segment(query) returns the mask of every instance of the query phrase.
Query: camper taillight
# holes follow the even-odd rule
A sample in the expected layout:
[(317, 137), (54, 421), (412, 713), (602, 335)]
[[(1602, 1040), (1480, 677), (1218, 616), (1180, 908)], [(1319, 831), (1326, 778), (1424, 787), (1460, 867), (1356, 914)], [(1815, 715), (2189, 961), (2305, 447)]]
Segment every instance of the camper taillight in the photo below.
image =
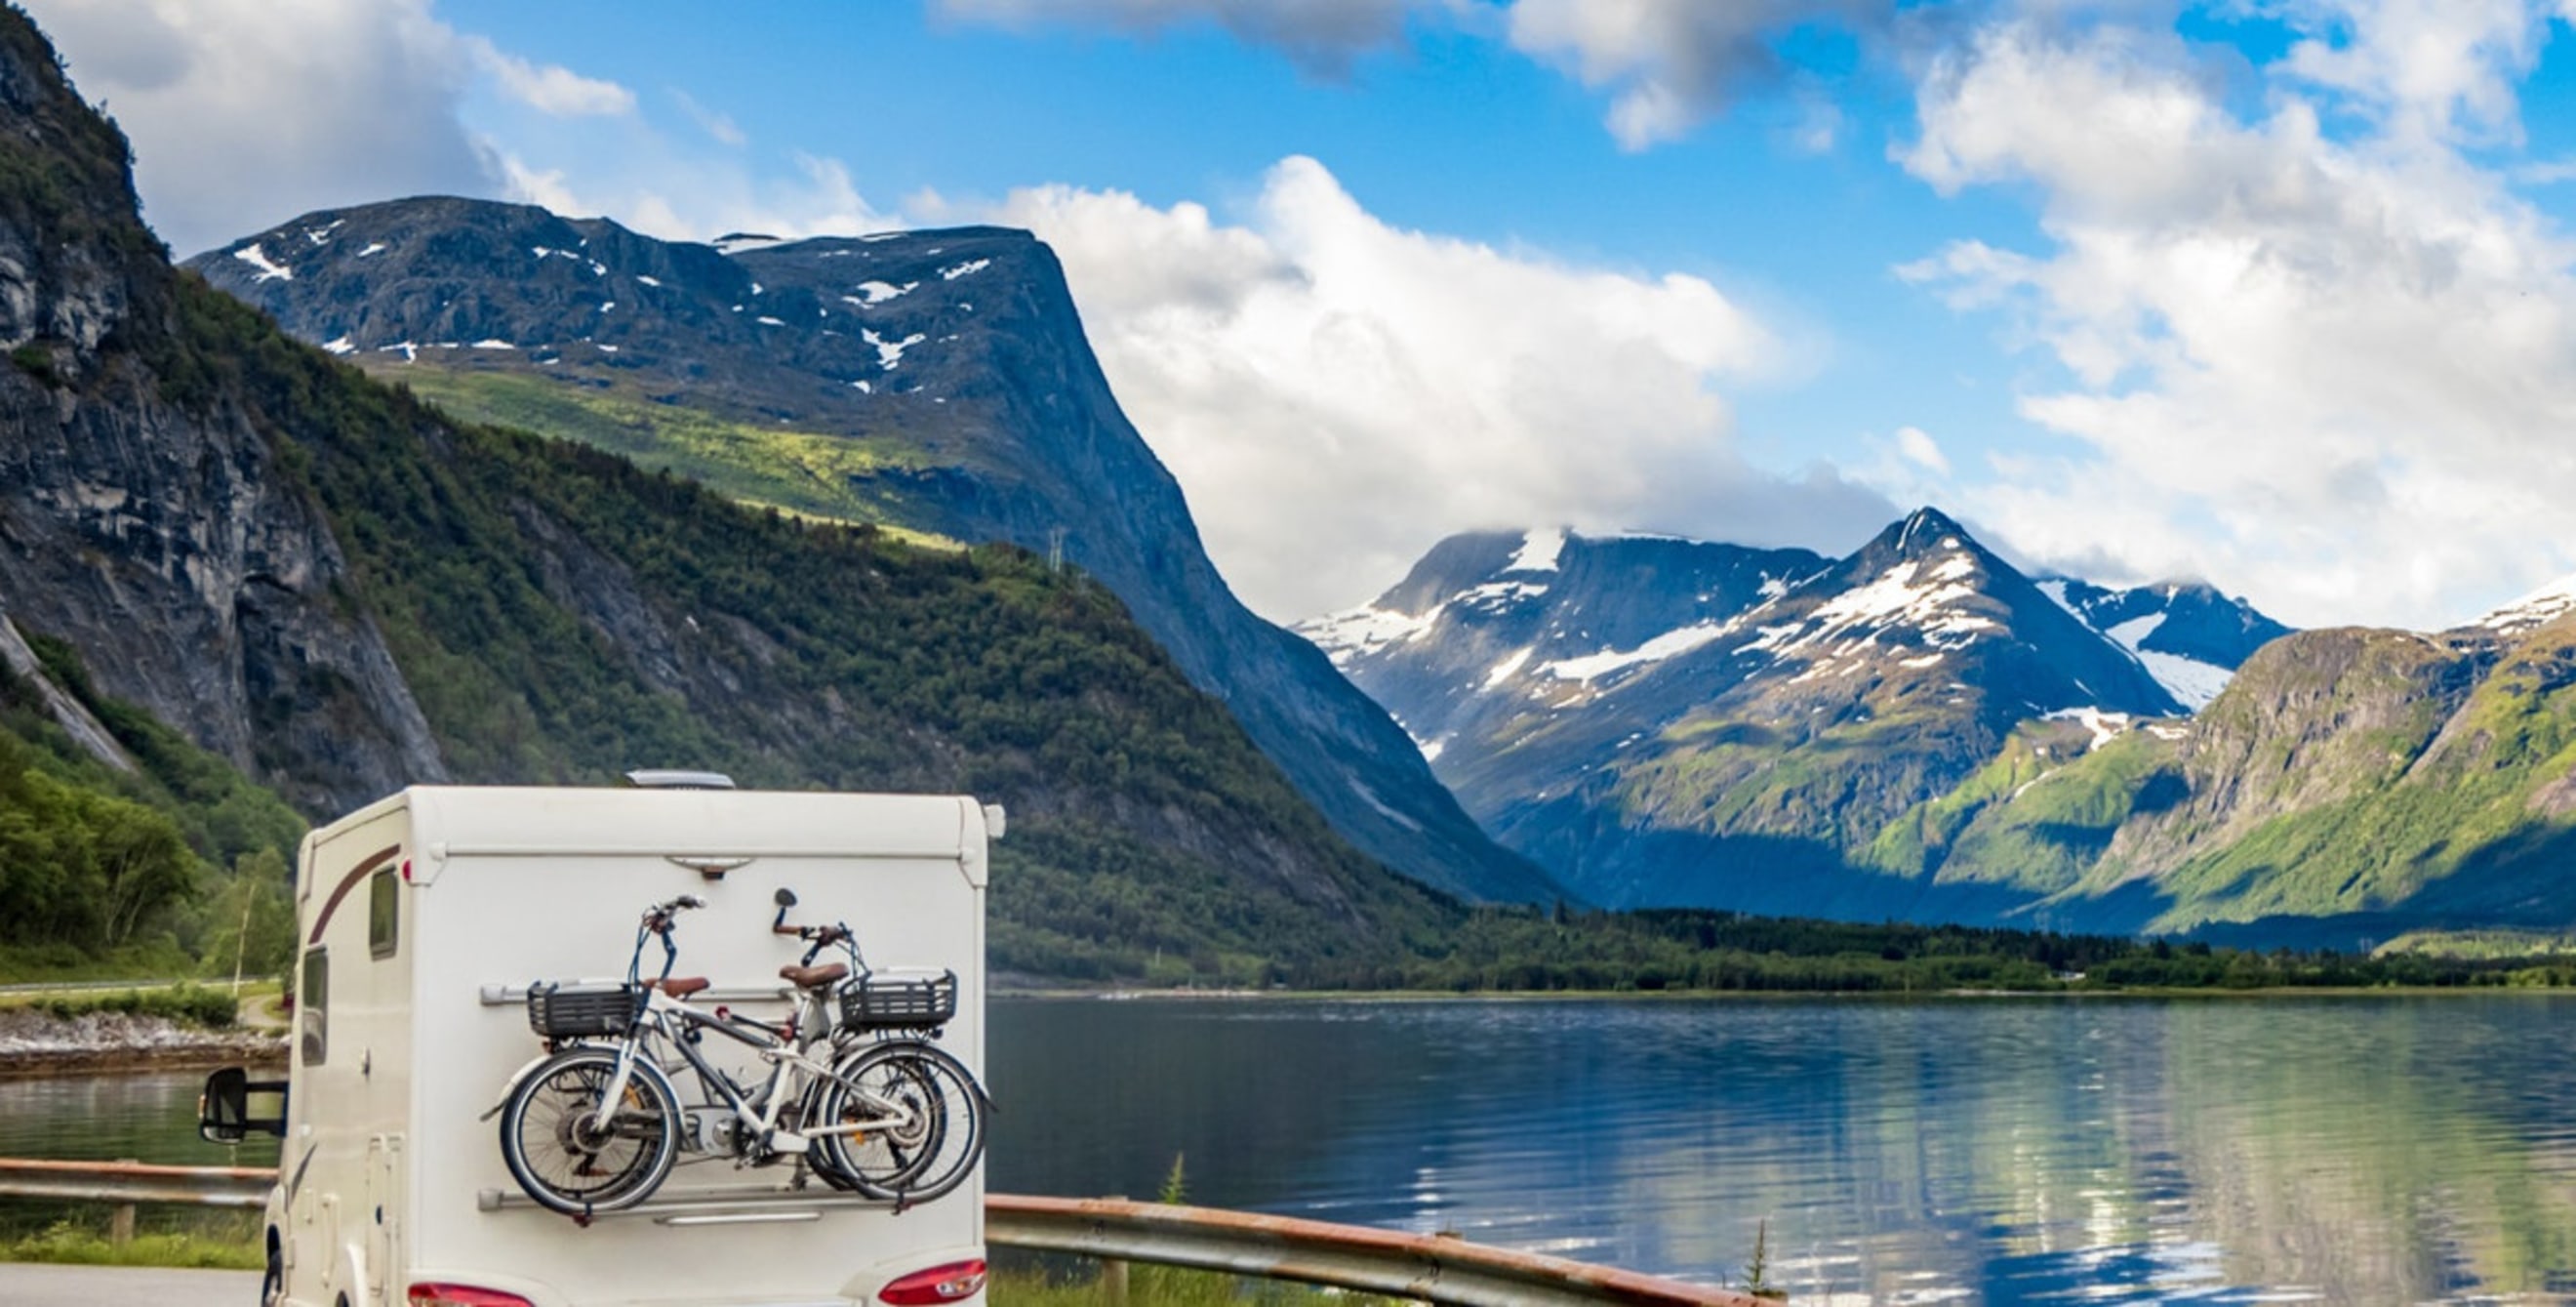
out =
[(409, 1287), (407, 1296), (410, 1307), (533, 1307), (528, 1300), (518, 1295), (466, 1285), (435, 1283), (415, 1283)]
[(894, 1307), (936, 1307), (971, 1297), (984, 1288), (987, 1271), (986, 1264), (979, 1259), (939, 1266), (905, 1276), (886, 1285), (878, 1294), (881, 1301)]

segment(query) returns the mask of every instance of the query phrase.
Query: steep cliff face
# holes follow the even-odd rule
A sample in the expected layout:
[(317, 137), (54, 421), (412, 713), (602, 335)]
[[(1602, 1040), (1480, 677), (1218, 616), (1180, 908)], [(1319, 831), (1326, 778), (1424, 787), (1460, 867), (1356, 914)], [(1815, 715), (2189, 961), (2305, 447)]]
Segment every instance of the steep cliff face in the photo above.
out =
[(347, 568), (320, 514), (292, 486), (235, 396), (185, 372), (176, 287), (159, 245), (137, 219), (123, 138), (70, 94), (40, 37), (14, 16), (0, 35), (0, 345), (12, 360), (0, 377), (0, 605), (15, 626), (69, 640), (84, 650), (102, 689), (144, 706), (234, 762), (279, 777), (298, 801), (319, 808), (445, 772), (437, 747), (373, 625), (333, 598)]
[(430, 197), (306, 215), (191, 261), (210, 281), (273, 314), (290, 330), (467, 416), (595, 442), (747, 499), (818, 515), (886, 524), (963, 541), (1005, 540), (1073, 562), (1110, 585), (1197, 684), (1224, 699), (1250, 734), (1345, 835), (1373, 855), (1429, 884), (1469, 897), (1544, 900), (1560, 892), (1537, 868), (1492, 844), (1433, 777), (1403, 732), (1302, 640), (1255, 617), (1235, 599), (1206, 557), (1178, 486), (1122, 414), (1094, 358), (1054, 253), (1022, 231), (970, 228), (781, 243), (748, 237), (711, 246), (653, 241), (601, 220), (570, 220), (527, 207)]

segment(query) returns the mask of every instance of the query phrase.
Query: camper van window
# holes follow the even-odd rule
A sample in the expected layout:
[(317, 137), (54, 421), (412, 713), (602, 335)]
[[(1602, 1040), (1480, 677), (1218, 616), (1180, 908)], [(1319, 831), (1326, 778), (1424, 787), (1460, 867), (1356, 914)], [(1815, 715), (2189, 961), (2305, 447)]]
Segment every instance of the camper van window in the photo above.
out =
[(313, 948), (306, 953), (296, 996), (302, 1058), (306, 1067), (324, 1064), (327, 1052), (328, 961), (326, 948)]
[(389, 868), (375, 872), (370, 883), (369, 934), (371, 957), (380, 960), (394, 956), (398, 946), (398, 925), (399, 883), (393, 870)]

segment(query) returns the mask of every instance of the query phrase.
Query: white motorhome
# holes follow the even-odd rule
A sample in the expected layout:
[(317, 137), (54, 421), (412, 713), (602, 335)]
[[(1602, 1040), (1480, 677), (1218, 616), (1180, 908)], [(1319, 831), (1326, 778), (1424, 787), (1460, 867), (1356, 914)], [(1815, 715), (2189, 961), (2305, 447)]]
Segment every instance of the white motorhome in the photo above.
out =
[[(959, 996), (938, 1043), (981, 1077), (986, 839), (999, 835), (1000, 812), (967, 798), (656, 788), (609, 789), (411, 787), (309, 835), (298, 863), (299, 999), (289, 1073), (283, 1084), (249, 1085), (237, 1070), (210, 1079), (205, 1127), (211, 1138), (269, 1129), (281, 1134), (280, 1182), (268, 1200), (269, 1301), (320, 1307), (959, 1303), (981, 1305), (984, 1224), (981, 1169), (949, 1195), (906, 1207), (828, 1188), (800, 1166), (743, 1167), (713, 1156), (681, 1164), (644, 1203), (582, 1222), (537, 1206), (512, 1182), (489, 1113), (513, 1075), (544, 1052), (524, 1005), (532, 982), (622, 980), (643, 909), (686, 893), (707, 902), (678, 923), (679, 969), (714, 982), (689, 1002), (784, 1018), (791, 992), (777, 974), (800, 950), (771, 931), (777, 890), (793, 890), (800, 921), (849, 923), (872, 966), (953, 969)], [(735, 1048), (741, 1079), (760, 1074), (748, 1050)], [(282, 1089), (283, 1107), (252, 1115)]]

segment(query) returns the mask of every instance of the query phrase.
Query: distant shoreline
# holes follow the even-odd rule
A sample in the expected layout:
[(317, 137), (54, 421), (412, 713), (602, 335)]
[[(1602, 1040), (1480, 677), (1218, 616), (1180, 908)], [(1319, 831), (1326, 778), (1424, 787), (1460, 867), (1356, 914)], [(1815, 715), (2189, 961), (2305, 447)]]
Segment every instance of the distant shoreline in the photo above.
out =
[(994, 988), (988, 996), (997, 999), (1129, 1001), (1138, 1000), (1214, 1001), (1219, 1000), (1402, 1002), (1638, 1001), (1647, 1002), (1816, 1000), (1902, 1002), (1935, 1000), (2052, 999), (2250, 999), (2298, 997), (2495, 996), (2576, 996), (2576, 987), (2426, 986), (2064, 988), (2039, 990), (1982, 989), (1890, 990), (1711, 989), (1512, 991), (1387, 990), (1383, 991), (1030, 987)]
[(213, 1068), (230, 1065), (284, 1066), (288, 1052), (286, 1035), (245, 1028), (213, 1030), (183, 1025), (163, 1017), (91, 1012), (65, 1018), (29, 1008), (0, 1009), (0, 1080), (106, 1072)]

